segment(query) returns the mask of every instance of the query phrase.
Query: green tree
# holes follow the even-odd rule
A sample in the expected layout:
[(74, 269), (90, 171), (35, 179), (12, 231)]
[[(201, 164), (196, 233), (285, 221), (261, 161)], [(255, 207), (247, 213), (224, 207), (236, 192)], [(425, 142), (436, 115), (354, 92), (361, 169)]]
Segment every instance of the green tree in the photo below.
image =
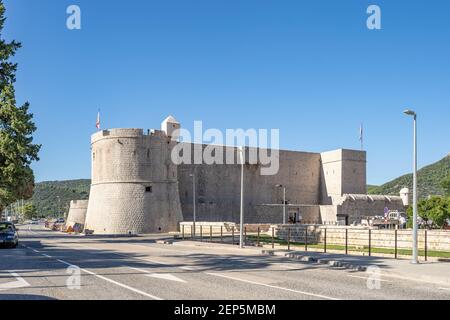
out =
[(29, 203), (27, 204), (25, 204), (22, 209), (23, 209), (23, 219), (26, 220), (30, 220), (36, 217), (37, 211), (37, 209), (33, 204)]
[(450, 175), (447, 175), (449, 176), (442, 181), (442, 186), (446, 195), (446, 196), (450, 196)]
[[(432, 221), (435, 228), (443, 228), (447, 224), (447, 220), (450, 219), (450, 197), (446, 198), (442, 197), (432, 197), (428, 199), (420, 201), (418, 204), (418, 215), (426, 222)], [(408, 226), (412, 228), (413, 216), (413, 211), (411, 206), (407, 211), (409, 219)]]
[(33, 119), (33, 115), (29, 113), (29, 104), (25, 103), (17, 108), (16, 103), (14, 85), (16, 77), (17, 64), (10, 61), (22, 44), (15, 41), (7, 42), (2, 38), (2, 33), (6, 19), (5, 16), (5, 8), (2, 0), (0, 0), (0, 211), (2, 211), (5, 207), (19, 199), (28, 199), (32, 196), (34, 187), (34, 175), (30, 166), (33, 161), (39, 160), (38, 153), (40, 149), (40, 145), (33, 144), (33, 134), (36, 129)]

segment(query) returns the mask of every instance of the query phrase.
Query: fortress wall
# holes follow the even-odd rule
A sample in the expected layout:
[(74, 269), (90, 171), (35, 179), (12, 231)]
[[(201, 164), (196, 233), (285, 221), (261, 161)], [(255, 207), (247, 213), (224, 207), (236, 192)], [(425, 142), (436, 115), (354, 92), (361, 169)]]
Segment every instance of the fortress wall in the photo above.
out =
[(177, 187), (175, 183), (169, 184), (162, 183), (158, 184), (152, 183), (153, 189), (152, 193), (145, 192), (145, 186), (140, 183), (126, 183), (122, 184), (116, 184), (94, 185), (91, 188), (91, 198), (97, 201), (90, 201), (88, 218), (86, 224), (86, 229), (93, 230), (95, 234), (140, 234), (176, 231), (181, 220), (181, 212), (179, 211), (179, 201), (177, 201)]
[(367, 164), (365, 151), (349, 150), (344, 149), (342, 152), (342, 194), (367, 194), (367, 177), (366, 170)]
[(73, 226), (76, 224), (84, 225), (85, 224), (88, 205), (88, 200), (75, 200), (70, 202), (70, 207), (67, 219), (66, 225), (69, 226)]
[(321, 153), (321, 161), (322, 165), (321, 170), (321, 203), (325, 205), (332, 205), (335, 198), (339, 198), (344, 194), (365, 194), (367, 189), (366, 182), (366, 151), (361, 151), (340, 149), (338, 150)]
[(386, 207), (390, 210), (397, 210), (401, 212), (405, 210), (401, 197), (393, 196), (377, 196), (355, 195), (356, 199), (354, 199), (350, 196), (346, 196), (346, 198), (339, 206), (339, 213), (344, 215), (348, 215), (349, 219), (349, 224), (351, 224), (355, 221), (359, 223), (366, 217), (380, 216), (384, 216), (384, 211)]
[[(245, 223), (252, 223), (271, 222), (269, 218), (278, 214), (274, 213), (258, 215), (256, 207), (263, 204), (282, 204), (283, 198), (283, 190), (274, 186), (280, 184), (285, 185), (287, 190), (286, 200), (294, 204), (310, 204), (315, 205), (319, 204), (320, 174), (320, 154), (312, 153), (285, 151), (280, 151), (280, 166), (279, 171), (276, 175), (268, 176), (261, 175), (261, 163), (248, 161), (245, 167)], [(197, 210), (197, 221), (225, 221), (238, 222), (240, 214), (240, 180), (241, 168), (240, 164), (228, 165), (183, 164), (178, 167), (178, 172), (181, 204), (185, 222), (193, 220), (193, 190), (191, 174), (195, 172), (196, 178)], [(231, 148), (237, 158), (238, 153), (235, 148)], [(246, 159), (249, 159), (247, 148)]]
[(96, 234), (136, 234), (175, 231), (182, 218), (178, 192), (177, 170), (170, 160), (170, 152), (174, 144), (160, 131), (156, 131), (150, 135), (144, 135), (142, 129), (115, 129), (98, 132), (92, 136), (92, 183), (85, 229), (92, 231)]
[(338, 206), (334, 205), (321, 205), (320, 208), (320, 224), (331, 225), (333, 225), (337, 223), (337, 215), (340, 209)]

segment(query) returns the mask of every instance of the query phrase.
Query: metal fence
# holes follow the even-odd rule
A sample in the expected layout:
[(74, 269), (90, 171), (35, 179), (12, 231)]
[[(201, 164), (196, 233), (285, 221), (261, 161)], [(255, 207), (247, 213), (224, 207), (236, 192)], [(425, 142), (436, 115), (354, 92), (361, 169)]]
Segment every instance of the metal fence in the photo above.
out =
[[(390, 255), (397, 259), (402, 256), (412, 256), (412, 230), (387, 230), (344, 228), (339, 229), (323, 227), (315, 227), (294, 225), (290, 227), (284, 226), (280, 230), (273, 227), (263, 230), (259, 227), (244, 228), (244, 246), (267, 246), (273, 248), (285, 248), (289, 251), (293, 250), (297, 251), (302, 250), (329, 253), (329, 252), (342, 253), (346, 255)], [(238, 227), (210, 226), (203, 225), (197, 226), (195, 232), (193, 228), (181, 225), (181, 236), (183, 240), (191, 240), (203, 242), (221, 243), (234, 245), (238, 245), (240, 240), (240, 232)], [(429, 243), (428, 230), (419, 230), (419, 255), (428, 261), (429, 255)], [(441, 256), (450, 258), (450, 252), (433, 250), (433, 254), (437, 253)], [(448, 242), (445, 246), (450, 247), (450, 237), (443, 240)]]

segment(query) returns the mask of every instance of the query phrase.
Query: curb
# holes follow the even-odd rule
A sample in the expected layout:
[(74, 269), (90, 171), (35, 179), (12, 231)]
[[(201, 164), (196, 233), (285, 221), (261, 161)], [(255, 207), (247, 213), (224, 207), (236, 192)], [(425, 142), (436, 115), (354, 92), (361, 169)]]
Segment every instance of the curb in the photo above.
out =
[(367, 271), (367, 267), (362, 265), (353, 264), (335, 260), (320, 258), (316, 258), (311, 256), (295, 253), (276, 252), (275, 250), (262, 250), (262, 255), (275, 256), (281, 256), (296, 260), (303, 262), (311, 263), (315, 263), (325, 265), (327, 265), (332, 268), (337, 268), (356, 271), (363, 272)]
[(173, 245), (174, 241), (172, 240), (158, 240), (157, 239), (156, 244), (169, 245)]

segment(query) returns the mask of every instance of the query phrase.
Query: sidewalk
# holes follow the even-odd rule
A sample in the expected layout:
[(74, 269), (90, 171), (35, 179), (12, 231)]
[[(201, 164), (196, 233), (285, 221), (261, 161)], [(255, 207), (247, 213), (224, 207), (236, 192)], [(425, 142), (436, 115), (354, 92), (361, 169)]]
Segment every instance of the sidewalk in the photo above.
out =
[(236, 246), (222, 244), (202, 242), (184, 241), (176, 241), (172, 244), (176, 246), (192, 247), (200, 247), (230, 252), (243, 255), (260, 255), (284, 257), (303, 262), (324, 264), (334, 268), (338, 268), (346, 270), (362, 271), (366, 271), (371, 267), (378, 267), (381, 271), (381, 276), (436, 284), (450, 289), (450, 263), (446, 262), (421, 262), (417, 265), (412, 264), (409, 260), (396, 260), (392, 258), (361, 256), (355, 256), (333, 253), (306, 252), (304, 251), (290, 251), (279, 249), (269, 249), (252, 247), (248, 247), (241, 249)]

